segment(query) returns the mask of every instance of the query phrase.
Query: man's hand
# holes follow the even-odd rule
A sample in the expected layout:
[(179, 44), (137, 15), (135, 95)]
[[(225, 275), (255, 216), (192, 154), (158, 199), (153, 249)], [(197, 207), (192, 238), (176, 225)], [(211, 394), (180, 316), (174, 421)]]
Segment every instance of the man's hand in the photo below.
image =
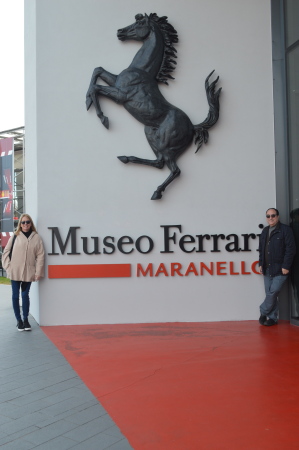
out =
[(39, 281), (41, 278), (41, 276), (37, 276), (36, 274), (35, 279), (35, 281)]
[(283, 275), (287, 275), (289, 272), (289, 270), (282, 268), (282, 273)]
[(262, 266), (259, 266), (259, 270), (260, 274), (263, 274), (263, 271)]

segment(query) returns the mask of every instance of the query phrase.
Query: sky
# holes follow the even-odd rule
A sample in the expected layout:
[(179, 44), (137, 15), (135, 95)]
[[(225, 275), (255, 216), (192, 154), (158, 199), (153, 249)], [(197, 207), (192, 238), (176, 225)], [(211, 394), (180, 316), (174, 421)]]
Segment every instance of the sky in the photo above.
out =
[(24, 9), (23, 0), (0, 0), (0, 131), (16, 128), (24, 125)]

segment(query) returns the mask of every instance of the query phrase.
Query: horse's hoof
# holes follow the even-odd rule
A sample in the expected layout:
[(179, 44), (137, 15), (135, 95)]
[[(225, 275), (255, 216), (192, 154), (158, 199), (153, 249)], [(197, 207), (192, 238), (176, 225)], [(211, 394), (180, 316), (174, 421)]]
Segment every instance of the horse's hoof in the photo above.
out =
[(151, 200), (157, 200), (162, 198), (162, 193), (159, 191), (155, 191), (151, 198)]
[(107, 117), (103, 115), (101, 118), (101, 119), (102, 124), (107, 128), (105, 129), (109, 129), (109, 121), (108, 117)]
[(86, 107), (87, 111), (89, 110), (92, 104), (92, 100), (90, 96), (87, 96), (86, 99)]
[(129, 161), (128, 157), (124, 156), (118, 156), (117, 158), (122, 162), (125, 164), (127, 164)]

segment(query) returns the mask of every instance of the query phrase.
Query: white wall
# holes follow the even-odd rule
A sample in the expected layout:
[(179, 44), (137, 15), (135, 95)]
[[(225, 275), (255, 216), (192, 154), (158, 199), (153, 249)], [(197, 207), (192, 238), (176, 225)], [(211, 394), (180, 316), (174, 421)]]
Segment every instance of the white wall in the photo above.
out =
[[(36, 87), (37, 79), (37, 64), (36, 13), (35, 2), (27, 1), (25, 7), (25, 113), (26, 129), (29, 133), (24, 142), (25, 168), (25, 176), (24, 180), (25, 194), (25, 207), (30, 214), (35, 220), (38, 227), (38, 220), (41, 203), (39, 197), (39, 193), (41, 193), (41, 189), (38, 183), (38, 178), (37, 165), (40, 154), (37, 138), (37, 91)], [(33, 283), (30, 294), (31, 300), (31, 306), (30, 311), (39, 323), (40, 320), (40, 314), (38, 296), (40, 285)]]
[[(190, 262), (231, 261), (245, 261), (249, 265), (257, 259), (257, 240), (251, 244), (251, 252), (227, 253), (223, 247), (229, 242), (221, 242), (221, 253), (210, 253), (208, 243), (206, 253), (184, 253), (177, 246), (173, 254), (161, 254), (163, 233), (159, 225), (182, 224), (184, 234), (230, 234), (259, 233), (258, 224), (263, 223), (265, 210), (275, 202), (272, 83), (270, 17), (270, 2), (239, 0), (208, 0), (176, 2), (170, 1), (113, 0), (109, 2), (90, 0), (25, 0), (26, 22), (26, 203), (28, 212), (36, 218), (47, 252), (51, 253), (51, 232), (47, 228), (57, 226), (65, 239), (69, 226), (80, 226), (78, 247), (82, 236), (131, 236), (135, 239), (142, 235), (151, 236), (156, 246), (150, 254), (143, 255), (135, 251), (127, 256), (117, 251), (112, 255), (71, 255), (47, 256), (46, 264), (85, 264), (132, 263), (133, 276), (129, 278), (75, 279), (44, 279), (33, 294), (32, 311), (42, 325), (103, 323), (242, 320), (255, 319), (264, 294), (260, 275), (164, 277), (135, 277), (136, 263), (149, 264), (180, 262), (185, 268)], [(214, 68), (220, 77), (221, 95), (221, 113), (219, 121), (211, 130), (209, 143), (196, 154), (193, 145), (177, 160), (182, 175), (166, 189), (162, 200), (150, 201), (151, 195), (169, 173), (167, 167), (160, 171), (150, 167), (122, 164), (116, 157), (120, 155), (133, 155), (153, 160), (154, 155), (146, 140), (142, 126), (121, 106), (108, 99), (100, 98), (103, 111), (110, 118), (110, 130), (105, 130), (92, 107), (88, 113), (85, 108), (85, 97), (93, 69), (100, 66), (113, 73), (119, 73), (129, 65), (140, 45), (135, 42), (120, 42), (116, 36), (116, 31), (134, 22), (134, 15), (145, 12), (168, 16), (169, 22), (177, 29), (179, 37), (177, 67), (174, 81), (160, 88), (167, 100), (184, 110), (194, 124), (204, 121), (208, 111), (204, 87), (204, 79)]]

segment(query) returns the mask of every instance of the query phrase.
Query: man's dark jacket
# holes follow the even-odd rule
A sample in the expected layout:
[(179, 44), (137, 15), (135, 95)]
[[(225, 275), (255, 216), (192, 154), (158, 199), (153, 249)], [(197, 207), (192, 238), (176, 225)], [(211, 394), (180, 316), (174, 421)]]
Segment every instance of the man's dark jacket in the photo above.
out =
[(266, 272), (265, 249), (266, 245), (267, 245), (268, 257), (268, 267), (270, 276), (282, 275), (282, 268), (290, 270), (296, 251), (294, 236), (291, 228), (284, 224), (278, 222), (275, 229), (271, 234), (270, 238), (267, 244), (267, 238), (270, 226), (265, 227), (260, 235), (259, 246), (259, 264), (263, 269), (263, 274), (267, 273)]

